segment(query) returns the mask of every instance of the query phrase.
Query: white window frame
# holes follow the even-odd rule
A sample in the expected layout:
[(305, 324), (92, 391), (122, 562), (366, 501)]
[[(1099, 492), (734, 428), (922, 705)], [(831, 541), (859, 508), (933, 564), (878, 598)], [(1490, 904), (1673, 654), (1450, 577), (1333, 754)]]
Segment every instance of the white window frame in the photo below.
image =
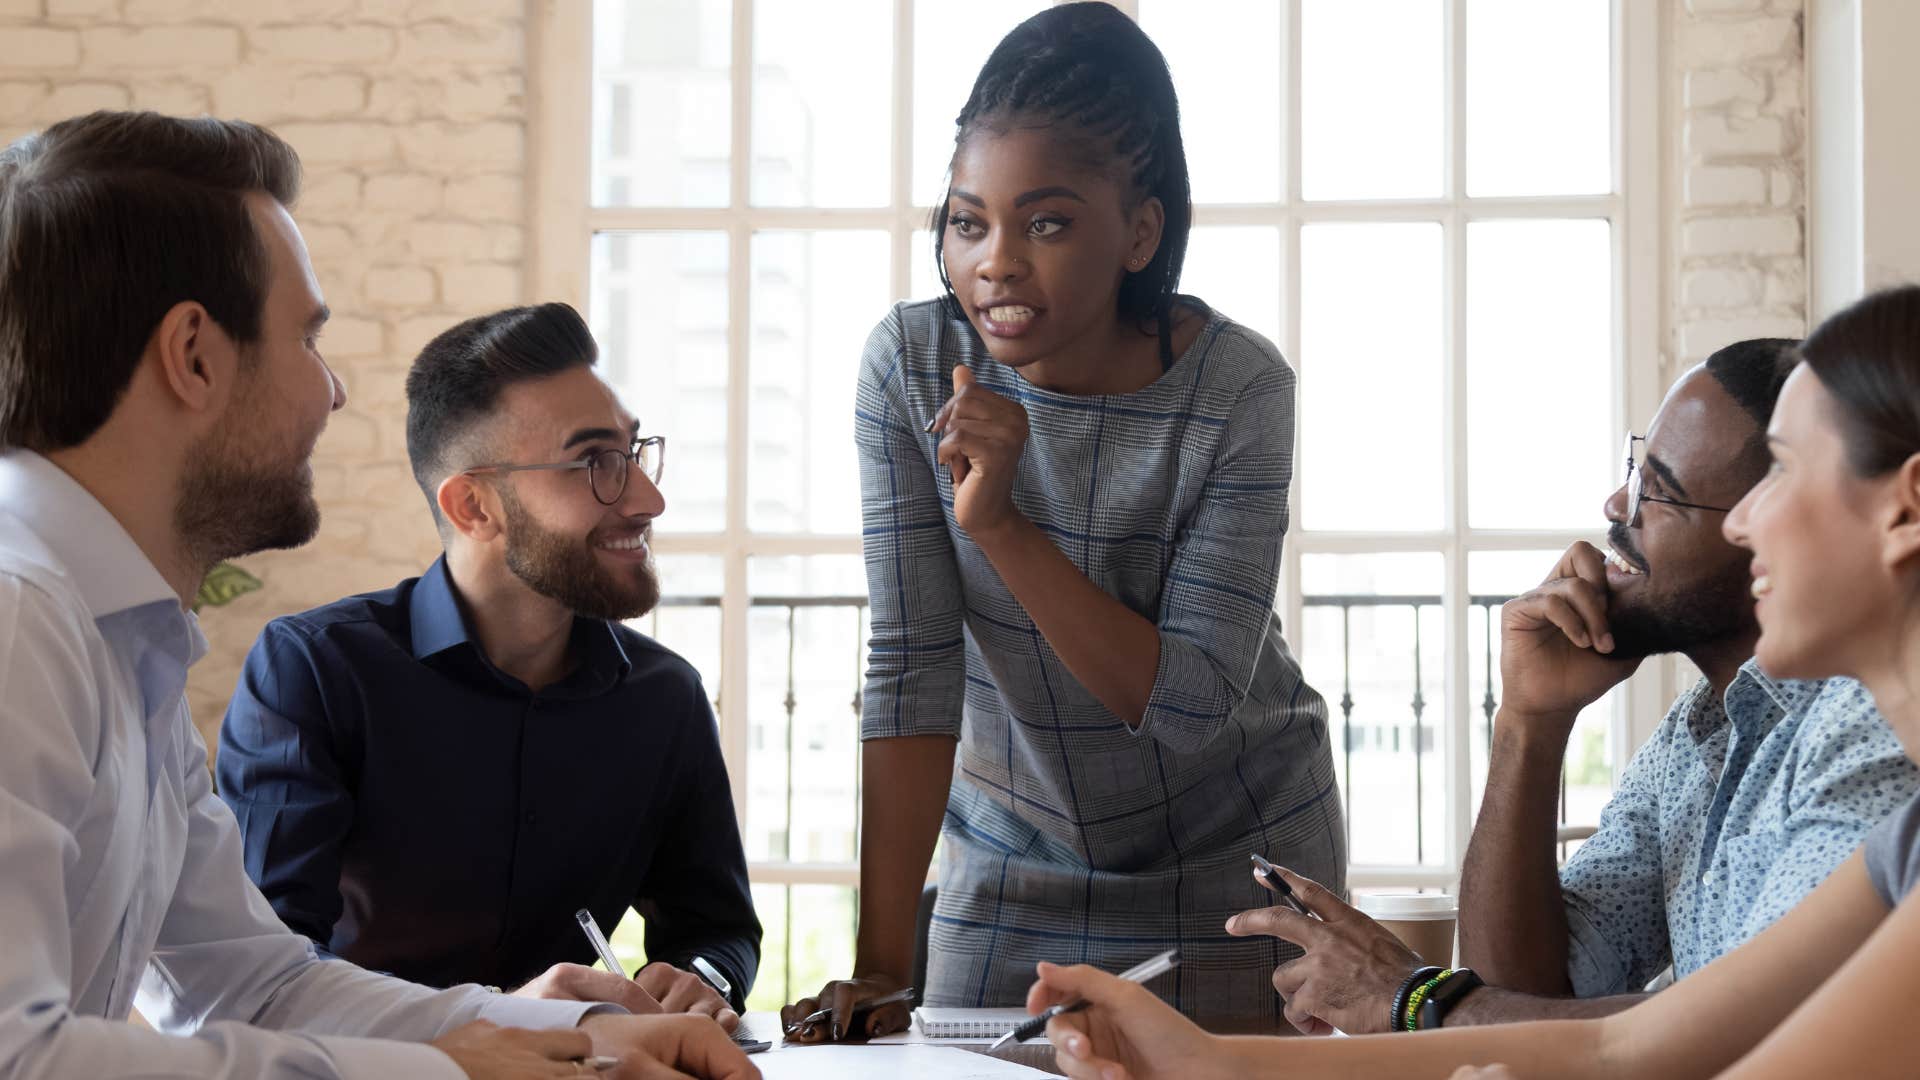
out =
[[(1465, 193), (1465, 54), (1466, 0), (1446, 0), (1447, 177), (1440, 199), (1310, 203), (1300, 198), (1300, 6), (1290, 2), (1276, 49), (1285, 66), (1284, 203), (1196, 206), (1194, 224), (1280, 226), (1283, 242), (1282, 349), (1309, 383), (1313, 361), (1299, 350), (1300, 225), (1332, 221), (1432, 221), (1445, 226), (1445, 341), (1443, 387), (1444, 524), (1434, 532), (1360, 533), (1313, 531), (1290, 529), (1277, 605), (1297, 649), (1303, 621), (1302, 555), (1430, 551), (1444, 556), (1447, 666), (1439, 739), (1449, 792), (1444, 865), (1354, 867), (1348, 880), (1353, 886), (1453, 887), (1472, 824), (1470, 726), (1481, 719), (1471, 688), (1467, 563), (1469, 552), (1559, 548), (1597, 532), (1487, 530), (1467, 526), (1465, 225), (1470, 221), (1523, 218), (1603, 218), (1612, 224), (1615, 294), (1612, 411), (1616, 431), (1649, 421), (1663, 392), (1661, 334), (1662, 232), (1660, 5), (1613, 0), (1614, 194), (1555, 198), (1468, 198)], [(751, 237), (760, 230), (834, 228), (885, 230), (891, 235), (893, 295), (909, 293), (914, 234), (925, 227), (930, 208), (911, 201), (914, 2), (894, 0), (890, 203), (885, 208), (849, 209), (754, 207), (750, 202), (753, 0), (732, 0), (730, 199), (725, 209), (591, 207), (592, 0), (536, 0), (529, 11), (529, 298), (588, 306), (590, 237), (600, 230), (710, 230), (728, 235), (728, 494), (725, 529), (704, 535), (662, 534), (656, 547), (661, 554), (717, 556), (722, 561), (720, 729), (737, 811), (744, 826), (748, 788), (748, 564), (751, 557), (860, 554), (860, 537), (756, 532), (747, 525)], [(1675, 665), (1665, 658), (1644, 666), (1617, 699), (1609, 742), (1615, 777), (1658, 722), (1675, 691)], [(749, 870), (755, 883), (857, 885), (858, 863), (754, 862)], [(1137, 0), (1119, 0), (1118, 6), (1137, 17)], [(1296, 458), (1300, 472), (1312, 470), (1312, 460)]]

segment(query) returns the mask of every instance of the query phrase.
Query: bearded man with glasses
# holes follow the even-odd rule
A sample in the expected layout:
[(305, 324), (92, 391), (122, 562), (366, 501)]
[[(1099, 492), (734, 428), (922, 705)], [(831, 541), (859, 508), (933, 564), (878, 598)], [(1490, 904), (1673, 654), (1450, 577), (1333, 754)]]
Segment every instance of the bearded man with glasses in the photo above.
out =
[[(1664, 968), (1683, 978), (1771, 925), (1853, 852), (1871, 828), (1920, 787), (1920, 777), (1861, 685), (1845, 677), (1812, 682), (1770, 679), (1752, 660), (1758, 635), (1747, 552), (1724, 539), (1723, 517), (1769, 468), (1765, 431), (1779, 390), (1797, 360), (1791, 340), (1759, 339), (1727, 346), (1675, 381), (1645, 437), (1627, 436), (1622, 484), (1604, 502), (1608, 544), (1574, 543), (1537, 589), (1506, 604), (1501, 615), (1501, 682), (1484, 797), (1465, 859), (1459, 897), (1459, 960), (1476, 978), (1449, 977), (1457, 989), (1420, 1026), (1447, 1026), (1606, 1015), (1634, 1005)], [(1319, 921), (1276, 906), (1237, 916), (1229, 932), (1273, 934), (1306, 949), (1273, 975), (1290, 1019), (1305, 1029), (1331, 1025), (1352, 1034), (1388, 1031), (1399, 989), (1425, 964), (1449, 968), (1452, 956), (1418, 958), (1377, 923), (1309, 884), (1299, 892)], [(1578, 713), (1632, 675), (1644, 658), (1680, 652), (1701, 672), (1619, 777), (1596, 834), (1557, 867), (1555, 839), (1562, 765)]]
[[(467, 982), (511, 987), (528, 996), (610, 1001), (638, 1012), (700, 1012), (735, 1030), (758, 964), (761, 929), (753, 910), (740, 835), (707, 691), (688, 662), (622, 623), (651, 611), (661, 596), (648, 542), (661, 512), (665, 438), (643, 431), (594, 369), (598, 349), (580, 315), (563, 303), (501, 311), (454, 326), (426, 346), (407, 376), (409, 457), (446, 552), (419, 578), (268, 623), (249, 656), (225, 720), (218, 759), (219, 790), (242, 826), (247, 871), (287, 924), (339, 957), (435, 986)], [(631, 907), (645, 917), (647, 964), (632, 980), (584, 967), (594, 955), (573, 914), (583, 908), (610, 931)], [(696, 956), (719, 977), (695, 976)]]

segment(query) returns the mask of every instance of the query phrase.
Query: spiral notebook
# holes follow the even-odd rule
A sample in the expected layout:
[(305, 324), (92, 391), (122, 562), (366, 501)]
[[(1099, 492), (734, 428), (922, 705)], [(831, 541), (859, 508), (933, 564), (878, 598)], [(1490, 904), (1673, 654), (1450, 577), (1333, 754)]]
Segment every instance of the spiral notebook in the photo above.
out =
[(914, 1011), (915, 1028), (925, 1037), (931, 1039), (997, 1039), (1030, 1017), (1024, 1008), (922, 1008)]

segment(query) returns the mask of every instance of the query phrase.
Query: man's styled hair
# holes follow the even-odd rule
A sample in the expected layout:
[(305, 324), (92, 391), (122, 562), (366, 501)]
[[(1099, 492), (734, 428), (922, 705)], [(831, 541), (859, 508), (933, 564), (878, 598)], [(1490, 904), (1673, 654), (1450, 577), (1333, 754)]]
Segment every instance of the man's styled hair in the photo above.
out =
[(1784, 382), (1799, 360), (1797, 339), (1762, 338), (1739, 341), (1716, 351), (1705, 362), (1705, 368), (1718, 384), (1756, 423), (1758, 430), (1743, 447), (1740, 462), (1754, 484), (1764, 475), (1770, 459), (1765, 438), (1765, 432)]
[(436, 524), (444, 526), (436, 495), (440, 482), (453, 472), (485, 463), (471, 458), (485, 450), (474, 436), (477, 426), (494, 412), (503, 389), (516, 382), (557, 374), (577, 366), (594, 366), (598, 349), (584, 320), (569, 304), (553, 302), (539, 305), (517, 307), (464, 321), (434, 338), (415, 359), (407, 377), (407, 447), (413, 474), (434, 513)]
[(150, 112), (99, 112), (61, 122), (0, 149), (0, 449), (22, 447), (46, 453), (85, 442), (105, 423), (124, 393), (158, 323), (177, 303), (195, 301), (241, 346), (258, 341), (270, 275), (269, 253), (253, 224), (244, 196), (259, 191), (290, 207), (300, 191), (301, 165), (293, 149), (268, 130), (249, 123), (208, 118), (180, 119)]

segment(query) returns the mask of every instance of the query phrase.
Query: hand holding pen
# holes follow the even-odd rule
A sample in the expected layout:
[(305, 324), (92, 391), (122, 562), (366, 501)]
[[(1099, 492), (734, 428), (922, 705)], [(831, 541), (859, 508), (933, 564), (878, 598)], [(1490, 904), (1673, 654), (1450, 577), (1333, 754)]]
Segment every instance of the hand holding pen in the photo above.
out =
[(1250, 858), (1254, 866), (1253, 874), (1256, 881), (1268, 890), (1276, 893), (1284, 904), (1297, 913), (1310, 918), (1319, 918), (1303, 904), (1278, 868), (1258, 853), (1251, 853)]
[[(1029, 1018), (992, 1044), (989, 1050), (997, 1050), (1010, 1043), (1024, 1042), (1041, 1034), (1050, 1020), (1057, 1016), (1082, 1010), (1092, 1003), (1083, 997), (1069, 1002), (1056, 1003)], [(1178, 948), (1157, 955), (1121, 973), (1118, 978), (1129, 983), (1142, 984), (1176, 967), (1180, 961)]]
[(902, 1031), (908, 1027), (915, 993), (912, 987), (901, 987), (889, 977), (876, 975), (830, 982), (814, 998), (804, 998), (782, 1009), (780, 1016), (787, 1038), (793, 1042), (810, 1043), (830, 1040), (837, 1041), (855, 1035), (866, 1038)]
[(1045, 1034), (1056, 1050), (1056, 1061), (1061, 1070), (1075, 1076), (1121, 1075), (1174, 1077), (1191, 1076), (1196, 1063), (1221, 1054), (1220, 1040), (1173, 1009), (1144, 986), (1088, 965), (1060, 966), (1043, 962), (1037, 966), (1038, 980), (1027, 994), (1026, 1009), (1037, 1014), (1054, 1005), (1084, 1005), (1071, 1011), (1063, 1009), (1048, 1022)]
[(624, 968), (590, 912), (584, 908), (576, 912), (576, 921), (608, 971), (639, 992), (639, 996), (659, 1002), (653, 1009), (634, 1009), (627, 996), (599, 998), (623, 1005), (636, 1012), (690, 1013), (710, 1016), (730, 1033), (740, 1028), (741, 1018), (729, 1002), (731, 988), (728, 981), (709, 961), (697, 956), (692, 959), (693, 972), (684, 971), (668, 963), (657, 962), (646, 965), (629, 980)]

